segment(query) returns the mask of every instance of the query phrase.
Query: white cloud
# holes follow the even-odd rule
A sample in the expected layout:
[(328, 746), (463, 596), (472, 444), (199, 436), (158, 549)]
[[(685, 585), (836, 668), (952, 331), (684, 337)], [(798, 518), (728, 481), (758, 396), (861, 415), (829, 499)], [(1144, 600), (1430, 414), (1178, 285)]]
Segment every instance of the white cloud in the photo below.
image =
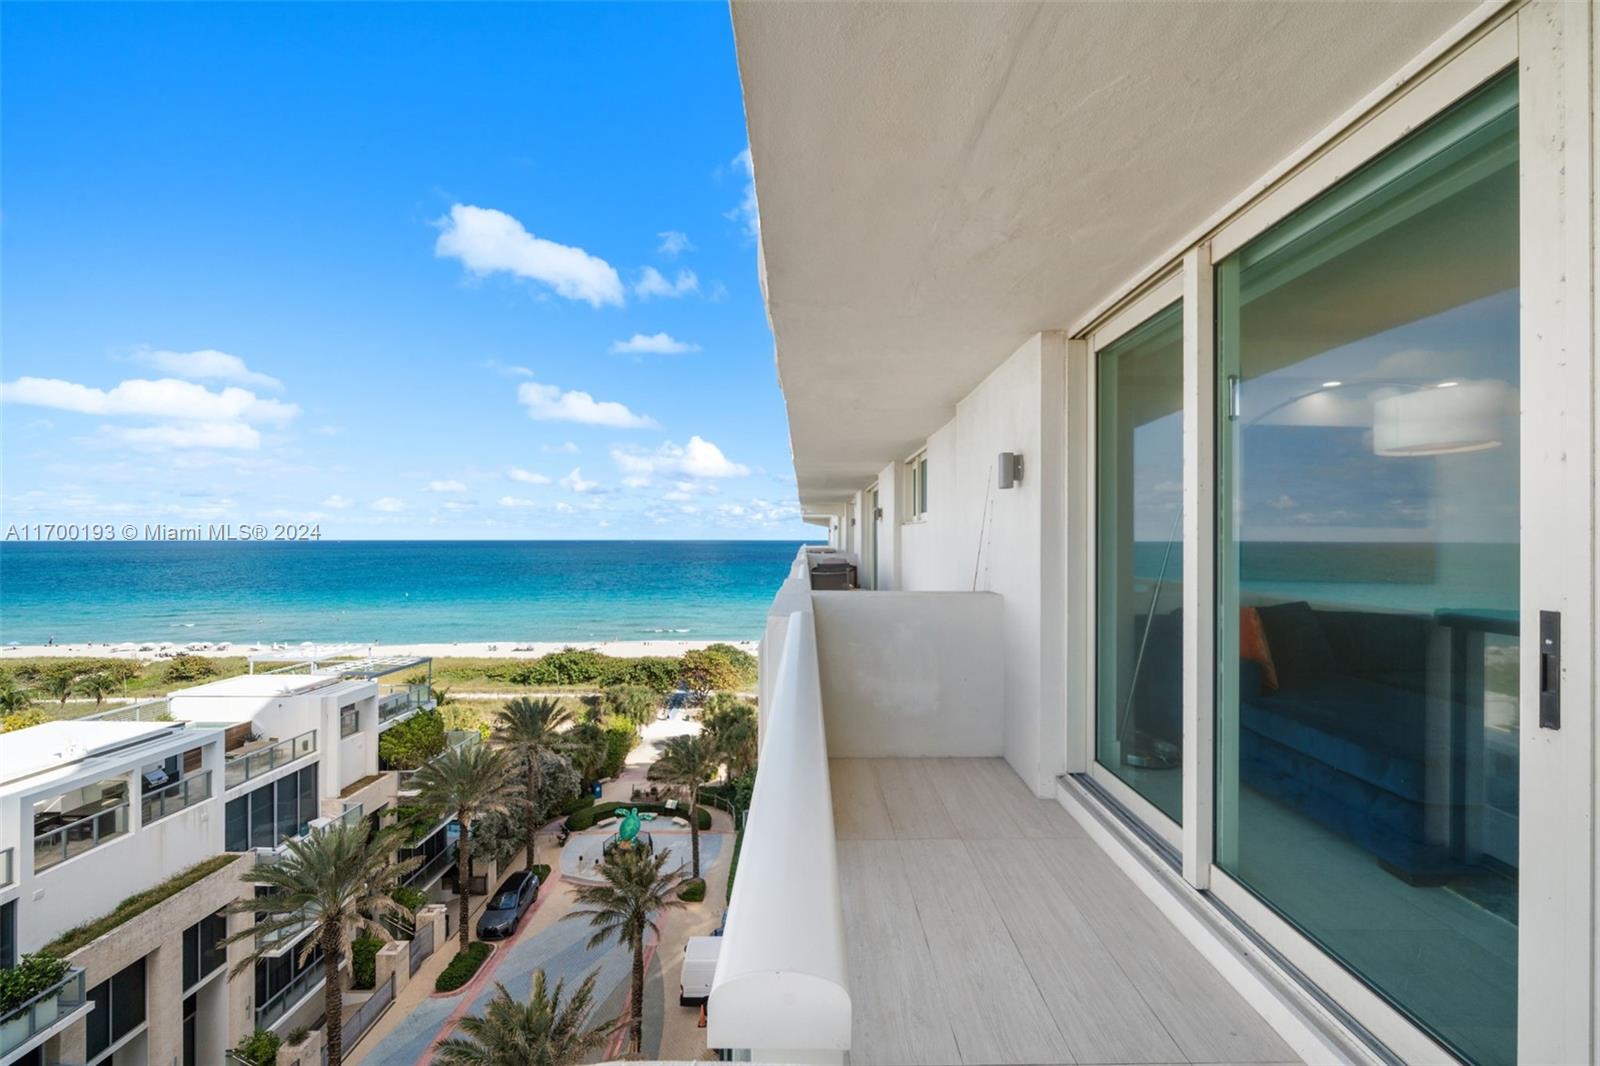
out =
[(435, 480), (429, 482), (425, 487), (425, 491), (435, 493), (458, 493), (466, 491), (466, 484), (456, 480)]
[(597, 308), (606, 304), (621, 306), (624, 302), (623, 284), (616, 270), (605, 261), (575, 246), (567, 246), (532, 235), (517, 219), (501, 211), (457, 203), (451, 207), (449, 215), (439, 220), (441, 231), (435, 246), (435, 256), (459, 259), (467, 269), (480, 276), (501, 272), (546, 284), (565, 298), (585, 301)]
[(373, 502), (372, 509), (383, 513), (395, 513), (405, 510), (406, 506), (403, 500), (393, 497), (381, 497)]
[(760, 225), (756, 189), (753, 174), (753, 160), (748, 146), (732, 159), (732, 165), (742, 170), (747, 179), (743, 198), (738, 206), (726, 213), (726, 217), (741, 224), (747, 235), (754, 237), (759, 236)]
[(183, 352), (163, 350), (142, 349), (135, 354), (140, 361), (181, 378), (225, 381), (275, 390), (282, 389), (282, 383), (270, 375), (250, 370), (239, 356), (212, 349)]
[(692, 436), (686, 445), (680, 446), (672, 442), (665, 442), (653, 452), (613, 448), (611, 452), (612, 458), (623, 472), (634, 477), (647, 478), (654, 475), (680, 475), (693, 478), (723, 478), (749, 475), (750, 467), (730, 461), (715, 444), (698, 436)]
[(260, 447), (260, 432), (253, 427), (241, 422), (171, 422), (152, 426), (136, 427), (117, 427), (110, 430), (113, 435), (129, 445), (160, 448), (191, 449), (199, 448), (254, 451)]
[(483, 365), (488, 369), (511, 377), (533, 377), (533, 371), (525, 366), (505, 364), (496, 359), (490, 358)]
[(586, 493), (597, 487), (598, 482), (584, 479), (579, 468), (575, 468), (560, 479), (560, 484), (571, 491), (578, 493)]
[(574, 514), (574, 508), (566, 502), (556, 502), (555, 509), (559, 514)]
[(515, 508), (525, 508), (535, 506), (535, 501), (526, 498), (507, 495), (500, 497), (499, 503), (502, 507)]
[(646, 266), (642, 270), (639, 278), (634, 285), (634, 292), (641, 297), (650, 297), (679, 298), (699, 291), (699, 279), (693, 271), (688, 269), (680, 269), (674, 281), (669, 281), (654, 267)]
[(334, 493), (321, 502), (321, 506), (331, 509), (346, 509), (352, 506), (353, 502), (348, 498)]
[(641, 488), (648, 487), (651, 483), (650, 477), (643, 475), (631, 475), (623, 478), (622, 483), (625, 487), (632, 488)]
[(441, 509), (450, 512), (463, 512), (471, 510), (477, 506), (474, 501), (447, 500), (440, 505)]
[(24, 377), (0, 385), (0, 401), (44, 407), (91, 415), (169, 418), (191, 421), (242, 421), (250, 423), (282, 423), (293, 419), (300, 413), (298, 405), (261, 397), (249, 390), (230, 386), (215, 393), (196, 383), (169, 378), (155, 380), (127, 379), (108, 391), (58, 379)]
[(696, 249), (685, 232), (669, 230), (658, 233), (659, 240), (658, 253), (667, 257), (674, 257), (685, 251), (692, 251)]
[(541, 485), (551, 483), (551, 478), (543, 474), (514, 467), (508, 470), (506, 475), (510, 480), (528, 484)]
[(596, 401), (589, 393), (580, 391), (563, 391), (559, 387), (526, 381), (518, 387), (517, 397), (519, 402), (528, 408), (529, 417), (538, 420), (568, 421), (585, 424), (609, 426), (616, 428), (654, 428), (658, 424), (649, 417), (636, 414), (620, 403), (612, 401)]
[(679, 341), (663, 331), (652, 335), (634, 334), (626, 341), (616, 341), (609, 347), (612, 354), (677, 354), (700, 350), (698, 345)]
[(569, 440), (559, 445), (546, 444), (542, 446), (542, 451), (549, 453), (572, 454), (578, 454), (580, 450), (579, 446), (574, 442)]

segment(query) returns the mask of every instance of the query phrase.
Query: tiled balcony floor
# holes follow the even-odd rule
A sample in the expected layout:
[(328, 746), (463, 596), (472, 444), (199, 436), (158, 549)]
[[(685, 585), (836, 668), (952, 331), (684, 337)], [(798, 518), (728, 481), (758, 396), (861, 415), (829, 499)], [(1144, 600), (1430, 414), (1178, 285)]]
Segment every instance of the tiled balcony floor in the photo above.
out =
[(1298, 1063), (1293, 1052), (1127, 879), (1058, 803), (1036, 799), (1000, 759), (837, 759), (830, 761), (854, 1014), (851, 1064), (940, 1064)]

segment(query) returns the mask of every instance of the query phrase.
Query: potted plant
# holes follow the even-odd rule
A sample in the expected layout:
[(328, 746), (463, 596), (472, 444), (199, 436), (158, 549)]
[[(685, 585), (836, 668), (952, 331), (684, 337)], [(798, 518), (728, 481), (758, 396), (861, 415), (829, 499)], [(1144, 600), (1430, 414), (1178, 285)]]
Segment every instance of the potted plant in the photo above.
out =
[(50, 1024), (59, 1014), (59, 991), (35, 1004), (32, 1011), (21, 1011), (22, 1007), (59, 985), (66, 978), (69, 968), (65, 962), (49, 954), (25, 954), (18, 965), (10, 969), (0, 970), (0, 1019), (0, 1046), (15, 1047), (27, 1038), (37, 1024)]

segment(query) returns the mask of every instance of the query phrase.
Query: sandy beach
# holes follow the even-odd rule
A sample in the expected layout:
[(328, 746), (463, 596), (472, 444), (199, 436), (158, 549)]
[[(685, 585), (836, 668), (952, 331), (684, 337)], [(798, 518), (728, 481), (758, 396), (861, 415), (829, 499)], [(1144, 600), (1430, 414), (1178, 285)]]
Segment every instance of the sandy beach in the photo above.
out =
[(528, 642), (506, 641), (393, 644), (350, 643), (306, 645), (235, 643), (192, 648), (186, 644), (122, 643), (68, 643), (52, 645), (9, 645), (0, 650), (0, 665), (8, 658), (55, 657), (123, 658), (148, 661), (178, 653), (227, 658), (271, 653), (279, 661), (288, 653), (302, 653), (309, 657), (329, 657), (339, 654), (402, 656), (501, 658), (531, 659), (569, 647), (592, 650), (616, 657), (675, 656), (716, 643), (726, 643), (752, 654), (758, 653), (757, 641), (651, 640), (596, 642)]

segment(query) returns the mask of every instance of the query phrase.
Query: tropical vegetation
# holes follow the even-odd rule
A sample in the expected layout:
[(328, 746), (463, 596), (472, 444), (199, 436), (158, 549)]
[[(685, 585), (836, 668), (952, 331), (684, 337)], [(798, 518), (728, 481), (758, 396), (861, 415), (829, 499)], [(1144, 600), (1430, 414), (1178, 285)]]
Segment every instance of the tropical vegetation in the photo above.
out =
[(441, 1066), (571, 1066), (600, 1051), (616, 1028), (616, 1019), (592, 1020), (597, 972), (591, 971), (567, 998), (563, 981), (557, 981), (553, 991), (548, 989), (544, 970), (535, 970), (530, 998), (524, 1003), (513, 998), (502, 984), (496, 983), (496, 991), (482, 1015), (470, 1015), (462, 1019), (457, 1029), (462, 1035), (443, 1040), (435, 1047), (433, 1061)]
[(457, 854), (459, 912), (458, 933), (461, 952), (467, 950), (470, 938), (470, 896), (473, 823), (482, 816), (507, 810), (511, 804), (511, 779), (515, 769), (513, 762), (505, 752), (485, 744), (447, 749), (416, 770), (411, 785), (417, 792), (417, 806), (431, 815), (453, 813), (460, 830)]
[(286, 843), (273, 861), (256, 865), (241, 875), (241, 879), (268, 890), (230, 904), (229, 911), (255, 915), (254, 925), (229, 937), (229, 942), (245, 940), (252, 950), (233, 970), (234, 976), (252, 966), (281, 937), (295, 934), (309, 924), (314, 932), (297, 949), (304, 959), (320, 946), (324, 973), (325, 1034), (328, 1066), (340, 1066), (343, 1060), (343, 994), (338, 970), (350, 942), (359, 935), (389, 938), (382, 920), (405, 912), (392, 896), (402, 877), (421, 861), (415, 858), (395, 862), (392, 854), (404, 844), (403, 831), (394, 827), (372, 831), (365, 821), (350, 825), (337, 824)]
[(527, 866), (531, 868), (536, 862), (536, 834), (544, 809), (540, 796), (543, 779), (543, 762), (546, 757), (559, 754), (565, 746), (564, 731), (573, 724), (572, 712), (557, 699), (520, 697), (506, 702), (495, 721), (493, 736), (497, 743), (520, 761), (523, 775), (522, 807)]
[(716, 774), (719, 763), (719, 754), (710, 739), (703, 734), (685, 734), (671, 737), (665, 741), (657, 761), (650, 768), (650, 777), (680, 786), (688, 797), (688, 817), (691, 835), (692, 877), (698, 880), (701, 876), (699, 826), (699, 802), (700, 788)]
[(683, 905), (675, 896), (683, 881), (681, 870), (666, 871), (669, 852), (651, 854), (638, 847), (619, 847), (612, 850), (597, 869), (603, 879), (600, 883), (579, 885), (574, 892), (577, 905), (562, 920), (586, 920), (594, 931), (586, 944), (592, 950), (613, 942), (627, 946), (632, 954), (632, 977), (629, 1016), (630, 1052), (640, 1053), (643, 1041), (644, 949), (647, 934), (659, 934), (658, 917), (666, 910)]

